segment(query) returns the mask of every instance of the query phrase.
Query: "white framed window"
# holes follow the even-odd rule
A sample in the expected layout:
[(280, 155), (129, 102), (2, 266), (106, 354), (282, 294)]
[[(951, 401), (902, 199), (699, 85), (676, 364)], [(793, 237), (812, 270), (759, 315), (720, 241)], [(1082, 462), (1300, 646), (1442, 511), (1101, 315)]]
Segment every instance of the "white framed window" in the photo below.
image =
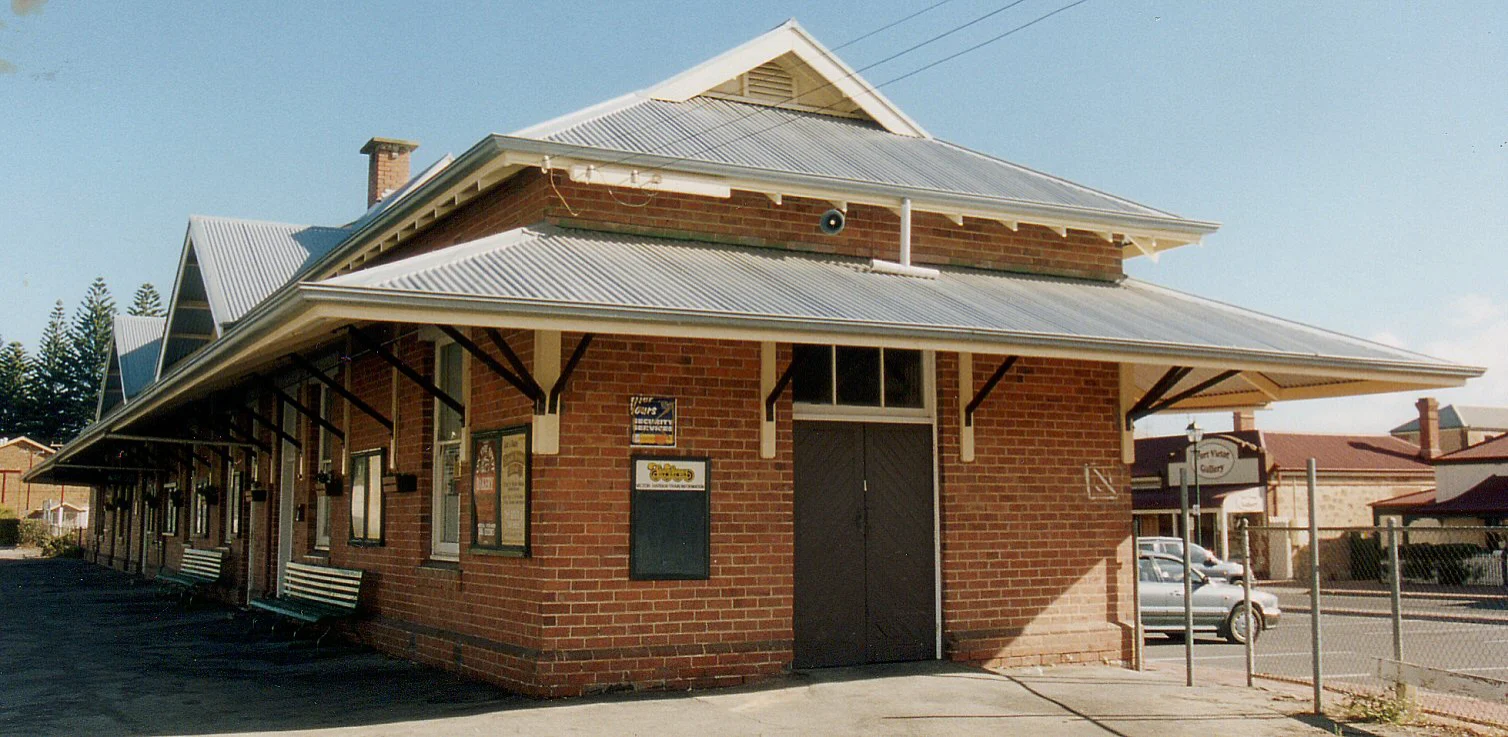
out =
[[(156, 534), (158, 511), (162, 504), (160, 493), (154, 480), (146, 480), (143, 486), (144, 495), (143, 520), (146, 534)], [(148, 499), (153, 500), (150, 505), (144, 503)]]
[(384, 452), (379, 449), (352, 454), (350, 459), (351, 479), (351, 509), (350, 542), (359, 545), (379, 545), (383, 543), (384, 508), (383, 503), (382, 478), (384, 463)]
[(887, 348), (798, 344), (793, 346), (793, 364), (792, 389), (795, 412), (799, 417), (836, 419), (881, 417), (900, 420), (930, 421), (933, 416), (933, 398), (935, 394), (934, 354), (929, 351)]
[(207, 494), (195, 488), (192, 498), (193, 509), (191, 517), (192, 523), (192, 534), (196, 537), (209, 537), (210, 515), (208, 498)]
[[(331, 504), (324, 483), (318, 482), (313, 485), (315, 496), (315, 550), (329, 550), (331, 537)], [(335, 461), (334, 452), (335, 436), (321, 424), (318, 428), (318, 479), (329, 479), (335, 472)], [(334, 394), (327, 385), (319, 384), (316, 389), (318, 393), (318, 410), (321, 418), (330, 422), (334, 416)]]
[(170, 483), (163, 486), (163, 495), (166, 506), (164, 519), (163, 536), (177, 536), (179, 531), (180, 509), (180, 491), (177, 483)]
[(225, 512), (224, 535), (225, 541), (229, 542), (241, 536), (241, 512), (244, 495), (246, 474), (241, 469), (231, 469), (228, 475), (229, 480), (224, 493), (223, 504)]
[[(459, 468), (464, 422), (461, 413), (436, 398), (434, 404), (433, 482), (432, 491), (432, 557), (453, 560), (459, 558), (460, 536), (460, 517)], [(435, 346), (435, 385), (442, 391), (452, 397), (463, 397), (463, 362), (461, 346), (453, 342), (437, 342)]]

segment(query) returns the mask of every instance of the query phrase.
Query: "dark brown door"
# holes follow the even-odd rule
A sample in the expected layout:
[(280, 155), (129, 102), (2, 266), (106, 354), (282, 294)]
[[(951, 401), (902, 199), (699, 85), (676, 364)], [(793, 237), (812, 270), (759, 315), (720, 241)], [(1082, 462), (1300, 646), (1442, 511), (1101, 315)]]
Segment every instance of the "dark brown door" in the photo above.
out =
[(795, 666), (817, 667), (933, 658), (935, 633), (931, 427), (924, 425), (872, 423), (798, 422), (795, 426)]

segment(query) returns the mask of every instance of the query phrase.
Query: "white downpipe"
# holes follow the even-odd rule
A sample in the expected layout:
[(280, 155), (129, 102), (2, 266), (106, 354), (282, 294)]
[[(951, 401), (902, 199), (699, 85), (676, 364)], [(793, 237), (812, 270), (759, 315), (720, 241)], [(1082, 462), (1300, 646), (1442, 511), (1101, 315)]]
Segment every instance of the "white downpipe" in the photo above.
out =
[(907, 267), (911, 266), (912, 202), (909, 197), (901, 199), (900, 218), (900, 264)]

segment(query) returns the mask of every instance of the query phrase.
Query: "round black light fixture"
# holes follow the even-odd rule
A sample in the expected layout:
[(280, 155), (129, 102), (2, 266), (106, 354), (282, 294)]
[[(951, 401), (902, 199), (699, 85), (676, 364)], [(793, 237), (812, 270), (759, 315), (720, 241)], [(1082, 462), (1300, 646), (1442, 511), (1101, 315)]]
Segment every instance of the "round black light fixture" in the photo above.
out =
[(837, 209), (830, 209), (822, 215), (819, 225), (822, 232), (829, 235), (835, 235), (842, 232), (845, 226), (846, 218), (843, 212)]

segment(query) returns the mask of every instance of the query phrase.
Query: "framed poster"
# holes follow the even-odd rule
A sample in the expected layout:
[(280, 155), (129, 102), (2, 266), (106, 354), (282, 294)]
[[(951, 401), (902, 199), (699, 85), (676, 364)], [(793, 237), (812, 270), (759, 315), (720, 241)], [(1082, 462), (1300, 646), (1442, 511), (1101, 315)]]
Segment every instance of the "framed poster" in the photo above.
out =
[(710, 577), (710, 458), (704, 457), (634, 456), (631, 463), (630, 578), (637, 580), (687, 579), (706, 579)]
[(676, 398), (667, 397), (634, 396), (630, 398), (630, 416), (631, 422), (630, 443), (631, 447), (649, 447), (672, 448), (676, 446)]
[(523, 425), (500, 430), (473, 434), (471, 491), (472, 495), (472, 549), (524, 556), (529, 554), (529, 514), (531, 478), (530, 425)]

